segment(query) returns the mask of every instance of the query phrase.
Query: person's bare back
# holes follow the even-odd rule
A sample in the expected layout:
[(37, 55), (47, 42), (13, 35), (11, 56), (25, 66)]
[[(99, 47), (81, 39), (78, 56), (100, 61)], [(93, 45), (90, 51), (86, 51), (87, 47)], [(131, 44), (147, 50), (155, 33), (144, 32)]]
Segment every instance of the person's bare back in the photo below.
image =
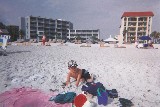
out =
[(77, 68), (72, 68), (74, 67), (68, 69), (70, 70), (68, 74), (67, 79), (66, 85), (68, 85), (70, 83), (70, 79), (71, 77), (75, 79), (76, 79), (76, 86), (78, 86), (81, 78), (82, 73), (81, 69)]

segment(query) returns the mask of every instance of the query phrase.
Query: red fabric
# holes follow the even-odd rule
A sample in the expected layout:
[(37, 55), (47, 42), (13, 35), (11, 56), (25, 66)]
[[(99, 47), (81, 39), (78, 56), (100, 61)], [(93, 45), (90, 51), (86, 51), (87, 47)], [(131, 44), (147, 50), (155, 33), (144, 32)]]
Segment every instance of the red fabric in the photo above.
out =
[(17, 89), (14, 89), (10, 91), (7, 91), (1, 94), (0, 95), (0, 107), (71, 107), (72, 104), (71, 103), (61, 104), (57, 104), (53, 102), (49, 101), (48, 101), (51, 96), (52, 95), (46, 94), (44, 93), (39, 90), (35, 89), (27, 88), (21, 88)]
[(75, 97), (74, 101), (74, 105), (77, 107), (82, 107), (87, 100), (86, 96), (83, 94), (79, 94), (79, 95)]
[(132, 17), (139, 16), (154, 16), (153, 12), (124, 12), (122, 16), (123, 17), (129, 17), (134, 16)]

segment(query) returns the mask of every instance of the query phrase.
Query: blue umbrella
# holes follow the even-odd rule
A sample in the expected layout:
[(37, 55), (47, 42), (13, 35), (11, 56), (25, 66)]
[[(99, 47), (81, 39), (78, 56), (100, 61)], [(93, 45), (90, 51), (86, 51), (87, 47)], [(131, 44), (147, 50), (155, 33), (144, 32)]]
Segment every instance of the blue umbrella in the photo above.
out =
[(145, 40), (150, 40), (152, 39), (148, 36), (142, 36), (138, 39)]

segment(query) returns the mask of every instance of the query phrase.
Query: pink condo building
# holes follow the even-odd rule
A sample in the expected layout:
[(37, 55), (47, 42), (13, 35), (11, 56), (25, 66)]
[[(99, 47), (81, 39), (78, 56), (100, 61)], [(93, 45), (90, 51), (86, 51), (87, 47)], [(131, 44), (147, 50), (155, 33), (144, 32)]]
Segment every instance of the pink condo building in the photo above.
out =
[(152, 23), (152, 19), (154, 15), (153, 12), (124, 12), (121, 18), (120, 33), (119, 37), (118, 38), (119, 42), (122, 43), (133, 43), (137, 40), (139, 40), (139, 37), (146, 35), (149, 36), (151, 33)]

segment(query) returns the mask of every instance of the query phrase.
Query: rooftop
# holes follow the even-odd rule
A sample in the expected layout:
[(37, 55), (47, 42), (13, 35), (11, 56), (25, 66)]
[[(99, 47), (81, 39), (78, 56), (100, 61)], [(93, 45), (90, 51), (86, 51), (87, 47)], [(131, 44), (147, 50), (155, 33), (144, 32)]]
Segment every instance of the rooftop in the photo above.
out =
[(134, 16), (132, 17), (141, 16), (154, 16), (153, 12), (147, 11), (149, 12), (124, 12), (122, 16), (123, 17), (129, 17)]

